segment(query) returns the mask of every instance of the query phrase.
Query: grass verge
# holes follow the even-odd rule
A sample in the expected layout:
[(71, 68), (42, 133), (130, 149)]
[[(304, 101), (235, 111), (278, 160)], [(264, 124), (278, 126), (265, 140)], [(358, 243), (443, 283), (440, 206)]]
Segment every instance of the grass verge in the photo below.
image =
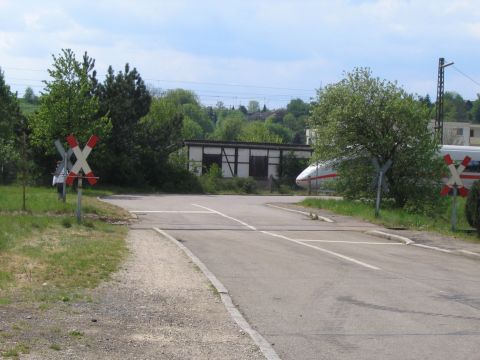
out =
[(127, 227), (110, 224), (119, 221), (126, 221), (129, 215), (123, 210), (97, 200), (95, 191), (86, 191), (82, 200), (84, 219), (83, 224), (77, 224), (74, 214), (76, 203), (76, 194), (68, 194), (66, 203), (59, 201), (53, 188), (27, 188), (26, 211), (21, 211), (22, 192), (20, 187), (10, 186), (0, 186), (0, 304), (40, 302), (46, 304), (53, 301), (67, 302), (76, 298), (84, 296), (84, 289), (95, 287), (117, 269), (127, 252), (125, 241)]
[[(380, 225), (391, 228), (403, 228), (412, 230), (431, 231), (468, 240), (474, 242), (480, 242), (476, 234), (463, 231), (452, 232), (451, 228), (451, 218), (452, 202), (450, 198), (446, 198), (436, 216), (419, 214), (409, 213), (402, 209), (390, 208), (381, 208), (379, 218), (375, 217), (373, 205), (357, 201), (307, 198), (299, 205), (315, 208), (320, 208), (332, 211), (338, 214), (356, 217)], [(457, 207), (458, 229), (471, 229), (466, 220), (465, 213), (465, 199), (461, 198), (457, 198)]]

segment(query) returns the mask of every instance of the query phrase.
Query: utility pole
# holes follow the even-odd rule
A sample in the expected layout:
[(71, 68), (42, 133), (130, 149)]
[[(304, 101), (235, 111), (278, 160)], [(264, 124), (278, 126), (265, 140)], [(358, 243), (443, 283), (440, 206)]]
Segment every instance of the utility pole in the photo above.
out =
[(443, 108), (444, 86), (444, 68), (454, 64), (454, 62), (452, 62), (445, 64), (445, 58), (439, 58), (438, 72), (437, 87), (436, 110), (435, 127), (435, 132), (439, 137), (441, 145), (443, 142)]

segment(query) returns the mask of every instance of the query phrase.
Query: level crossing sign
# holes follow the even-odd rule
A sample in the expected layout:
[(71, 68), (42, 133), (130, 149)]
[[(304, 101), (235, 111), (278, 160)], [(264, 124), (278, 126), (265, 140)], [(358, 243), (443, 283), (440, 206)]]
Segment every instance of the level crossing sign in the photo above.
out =
[(72, 185), (75, 178), (79, 177), (79, 172), (83, 170), (85, 177), (92, 186), (97, 182), (97, 179), (93, 173), (86, 160), (94, 146), (95, 146), (99, 139), (95, 134), (91, 136), (83, 150), (80, 149), (77, 139), (72, 135), (67, 136), (67, 141), (75, 156), (77, 160), (73, 166), (68, 174), (66, 181), (67, 185)]
[(451, 189), (457, 188), (459, 193), (462, 197), (466, 197), (468, 194), (468, 189), (464, 185), (462, 180), (460, 176), (468, 165), (471, 160), (470, 156), (465, 156), (461, 164), (457, 168), (454, 163), (449, 153), (444, 156), (444, 160), (448, 167), (450, 171), (451, 175), (447, 182), (443, 187), (441, 191), (442, 196), (448, 195)]
[(58, 173), (60, 173), (64, 170), (65, 164), (66, 162), (66, 167), (67, 167), (66, 171), (70, 170), (73, 166), (70, 159), (73, 153), (72, 149), (68, 149), (66, 152), (61, 142), (57, 139), (54, 143), (57, 150), (60, 154), (62, 158), (62, 160), (60, 164), (59, 162)]

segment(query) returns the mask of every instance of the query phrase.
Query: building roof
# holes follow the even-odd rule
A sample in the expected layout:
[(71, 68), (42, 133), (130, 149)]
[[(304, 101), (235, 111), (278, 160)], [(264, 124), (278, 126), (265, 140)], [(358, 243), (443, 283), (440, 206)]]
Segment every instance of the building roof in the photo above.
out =
[(284, 150), (309, 151), (313, 151), (313, 148), (311, 146), (302, 144), (290, 144), (268, 143), (246, 142), (229, 141), (207, 140), (185, 140), (184, 143), (185, 146), (200, 146), (240, 148), (261, 149)]

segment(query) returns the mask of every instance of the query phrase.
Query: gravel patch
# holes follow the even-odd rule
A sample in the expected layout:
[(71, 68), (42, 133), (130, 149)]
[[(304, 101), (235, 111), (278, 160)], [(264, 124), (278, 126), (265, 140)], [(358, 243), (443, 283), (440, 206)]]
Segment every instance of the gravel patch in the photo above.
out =
[(0, 344), (3, 349), (18, 347), (29, 354), (20, 355), (22, 359), (258, 359), (264, 358), (249, 336), (241, 331), (228, 314), (221, 300), (204, 276), (176, 246), (151, 230), (130, 230), (127, 241), (132, 253), (120, 271), (109, 281), (91, 292), (91, 301), (55, 304), (47, 310), (17, 305), (0, 305)]

